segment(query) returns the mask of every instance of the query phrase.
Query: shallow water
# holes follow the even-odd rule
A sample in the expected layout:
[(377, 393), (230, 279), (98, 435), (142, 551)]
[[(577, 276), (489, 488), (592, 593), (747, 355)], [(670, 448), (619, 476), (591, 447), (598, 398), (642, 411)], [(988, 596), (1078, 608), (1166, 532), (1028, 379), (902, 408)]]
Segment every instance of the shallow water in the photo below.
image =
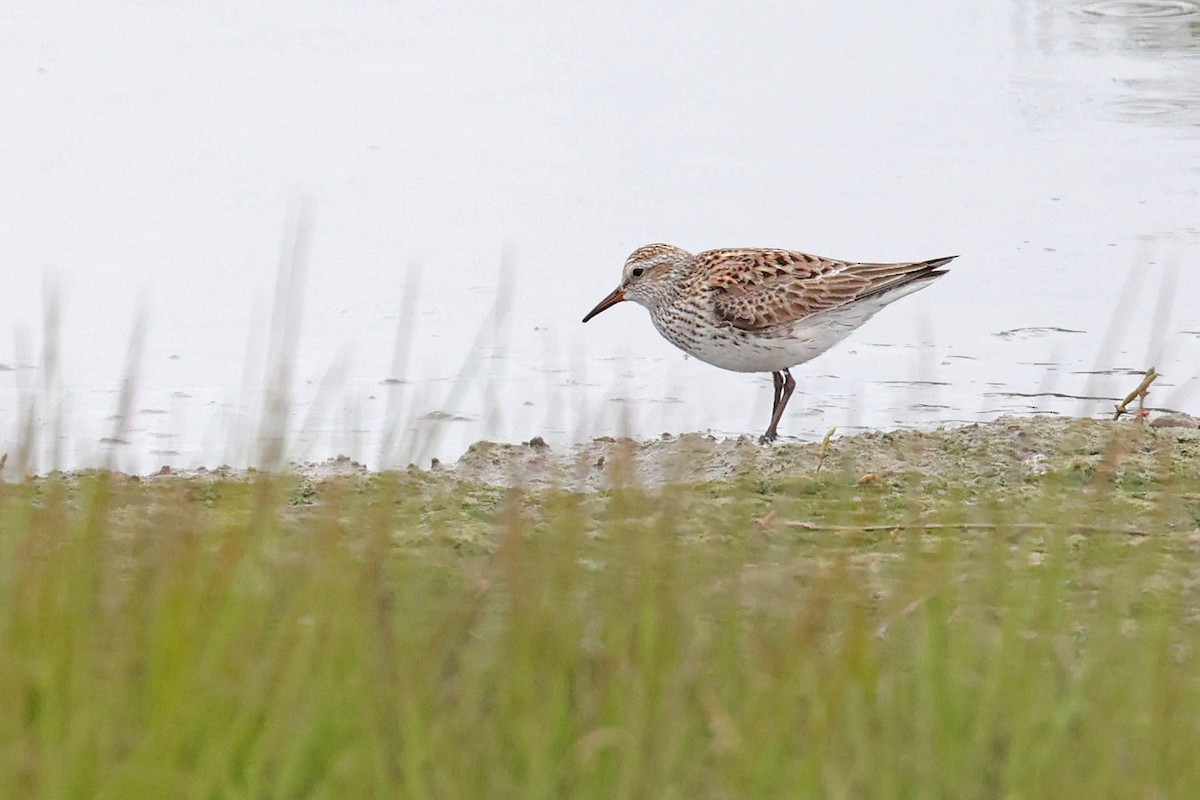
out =
[[(269, 353), (292, 350), (288, 456), (317, 459), (343, 452), (376, 467), (457, 456), (477, 438), (520, 440), (541, 434), (553, 447), (615, 432), (759, 433), (770, 411), (770, 378), (726, 373), (685, 357), (655, 334), (643, 309), (626, 303), (582, 326), (578, 319), (615, 285), (624, 257), (639, 244), (662, 240), (685, 247), (780, 246), (848, 259), (905, 260), (960, 253), (949, 277), (887, 309), (832, 352), (793, 371), (800, 386), (781, 428), (786, 436), (818, 439), (827, 429), (927, 425), (1020, 413), (1100, 414), (1152, 364), (1162, 373), (1149, 404), (1195, 411), (1200, 400), (1200, 324), (1193, 301), (1200, 289), (1200, 4), (1186, 0), (997, 3), (933, 0), (916, 10), (886, 3), (800, 8), (766, 2), (753, 10), (713, 3), (650, 17), (631, 3), (565, 13), (549, 3), (455, 11), (434, 3), (98, 4), (29, 1), (0, 10), (0, 255), (0, 431), (1, 447), (14, 452), (33, 402), (37, 469), (106, 462), (132, 470), (258, 460)], [(300, 206), (311, 216), (311, 245), (294, 293), (299, 332), (285, 348), (271, 342), (279, 254)], [(130, 374), (130, 418), (114, 421)], [(142, 319), (141, 348), (129, 345)]]

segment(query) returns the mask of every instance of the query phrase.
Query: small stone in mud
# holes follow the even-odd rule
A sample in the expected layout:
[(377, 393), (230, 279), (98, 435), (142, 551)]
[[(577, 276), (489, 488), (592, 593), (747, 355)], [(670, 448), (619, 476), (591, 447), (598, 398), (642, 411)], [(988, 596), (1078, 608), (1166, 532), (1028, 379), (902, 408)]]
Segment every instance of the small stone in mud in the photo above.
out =
[(434, 470), (441, 468), (441, 463), (439, 459), (435, 457), (431, 459), (431, 464), (429, 469)]
[(541, 436), (535, 436), (525, 444), (531, 448), (537, 450), (547, 449), (550, 447)]
[(1153, 428), (1195, 428), (1199, 427), (1196, 419), (1184, 414), (1173, 414), (1171, 415), (1157, 417), (1150, 422), (1149, 426)]
[(1030, 470), (1031, 474), (1039, 476), (1044, 475), (1050, 471), (1049, 460), (1046, 455), (1039, 453), (1035, 453), (1023, 459), (1021, 463)]
[(172, 474), (172, 471), (169, 465), (163, 465), (160, 469), (157, 474), (161, 476), (167, 476)]

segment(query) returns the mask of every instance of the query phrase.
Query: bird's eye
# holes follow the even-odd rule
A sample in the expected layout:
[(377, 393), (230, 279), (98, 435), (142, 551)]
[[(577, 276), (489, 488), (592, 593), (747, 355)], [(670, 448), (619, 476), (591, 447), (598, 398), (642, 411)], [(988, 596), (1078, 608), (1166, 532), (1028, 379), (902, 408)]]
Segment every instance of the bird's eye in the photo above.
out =
[(631, 275), (634, 277), (641, 277), (644, 273), (644, 269), (639, 267), (632, 270)]

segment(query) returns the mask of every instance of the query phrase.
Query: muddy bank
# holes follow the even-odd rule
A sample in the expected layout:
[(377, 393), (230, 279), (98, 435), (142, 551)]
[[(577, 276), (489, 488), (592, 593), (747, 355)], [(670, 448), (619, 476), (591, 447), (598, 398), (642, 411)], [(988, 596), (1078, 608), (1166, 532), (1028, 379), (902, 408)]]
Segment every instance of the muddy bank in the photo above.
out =
[(647, 486), (727, 480), (743, 476), (774, 477), (824, 469), (853, 471), (867, 479), (896, 473), (953, 474), (966, 479), (1022, 479), (1069, 467), (1092, 468), (1119, 439), (1123, 462), (1167, 458), (1200, 473), (1200, 426), (1196, 418), (1177, 415), (1149, 421), (1076, 419), (1053, 416), (1001, 418), (992, 422), (928, 431), (870, 432), (831, 439), (826, 447), (820, 442), (761, 446), (748, 436), (725, 440), (699, 434), (667, 436), (650, 441), (602, 438), (558, 452), (538, 440), (520, 445), (476, 442), (447, 473), (466, 481), (503, 486), (556, 487), (597, 491), (630, 480)]
[[(408, 468), (437, 483), (464, 483), (498, 487), (555, 488), (591, 492), (631, 483), (647, 487), (726, 481), (745, 477), (769, 479), (825, 471), (849, 471), (867, 482), (893, 475), (920, 473), (926, 476), (945, 476), (957, 483), (984, 480), (1006, 482), (1032, 479), (1055, 470), (1093, 470), (1114, 447), (1119, 447), (1122, 468), (1160, 468), (1166, 460), (1175, 474), (1200, 477), (1200, 420), (1186, 415), (1170, 415), (1143, 422), (1131, 419), (1116, 421), (1049, 416), (1005, 417), (990, 422), (926, 431), (867, 432), (818, 442), (759, 445), (751, 436), (721, 439), (703, 434), (666, 435), (650, 441), (603, 437), (568, 448), (551, 448), (539, 437), (520, 444), (477, 441), (452, 466), (434, 462), (428, 469)], [(312, 483), (373, 475), (372, 469), (341, 455), (324, 461), (289, 464), (288, 472)], [(240, 480), (254, 477), (258, 472), (225, 467), (176, 470), (166, 469), (138, 479), (152, 481), (189, 480)], [(88, 472), (60, 474), (70, 480)]]

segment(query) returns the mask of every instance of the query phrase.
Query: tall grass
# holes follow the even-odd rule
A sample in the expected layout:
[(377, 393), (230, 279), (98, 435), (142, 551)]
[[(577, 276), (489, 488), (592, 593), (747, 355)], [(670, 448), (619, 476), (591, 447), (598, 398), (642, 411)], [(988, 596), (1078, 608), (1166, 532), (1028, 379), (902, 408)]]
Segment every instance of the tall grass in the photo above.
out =
[[(410, 471), (312, 483), (299, 478), (135, 480), (101, 473), (0, 485), (0, 796), (18, 798), (246, 797), (410, 798), (1189, 797), (1200, 783), (1200, 634), (1197, 630), (1196, 469), (1179, 458), (1196, 444), (1182, 437), (1153, 461), (1156, 471), (1121, 470), (1123, 454), (1168, 447), (1142, 432), (1109, 453), (1073, 456), (1045, 475), (1015, 487), (956, 474), (912, 474), (861, 485), (853, 470), (650, 490), (626, 486), (601, 495), (504, 491)], [(791, 518), (854, 526), (897, 524), (895, 531), (816, 531), (784, 525)], [(996, 528), (933, 531), (903, 526), (914, 521), (992, 521)]]

